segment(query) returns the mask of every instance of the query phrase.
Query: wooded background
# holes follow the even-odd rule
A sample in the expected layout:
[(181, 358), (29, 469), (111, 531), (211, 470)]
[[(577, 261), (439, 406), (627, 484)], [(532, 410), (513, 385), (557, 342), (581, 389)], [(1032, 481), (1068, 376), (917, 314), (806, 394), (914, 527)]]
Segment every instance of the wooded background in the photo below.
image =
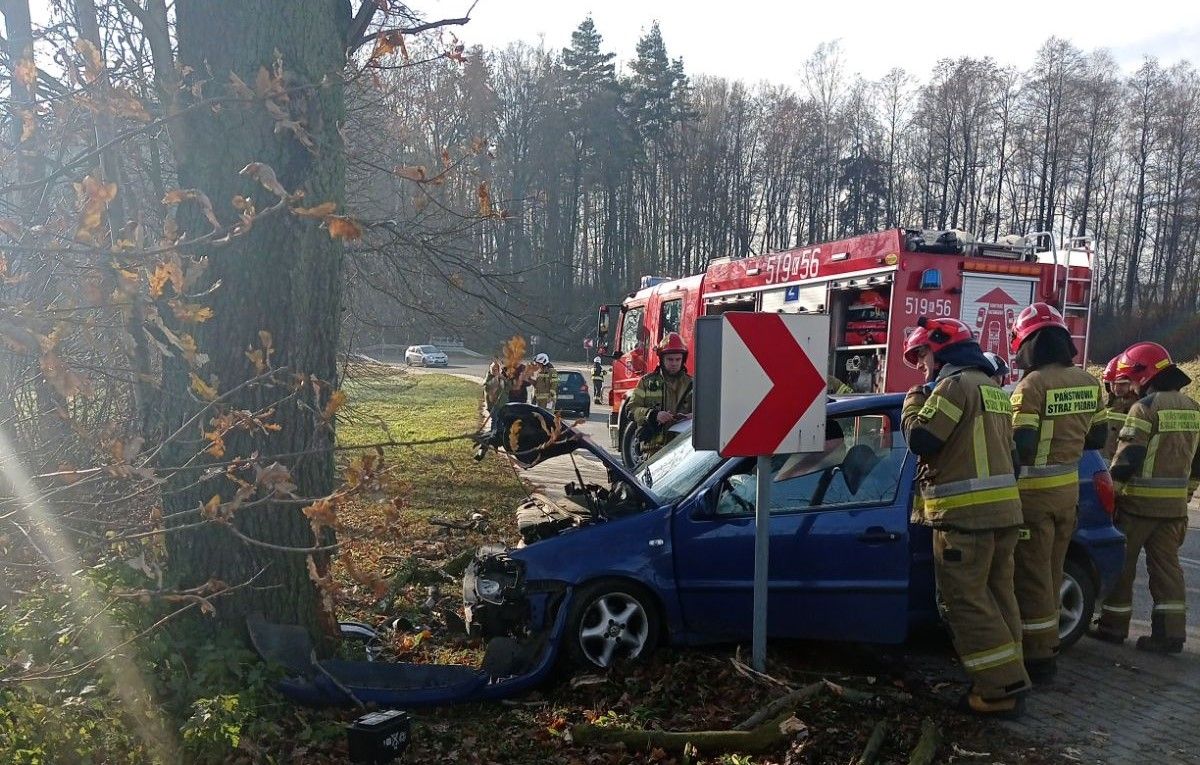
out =
[[(503, 217), (451, 240), (457, 255), (447, 271), (503, 276), (508, 293), (499, 303), (558, 342), (557, 351), (580, 355), (596, 303), (619, 300), (645, 274), (680, 276), (702, 270), (710, 258), (761, 253), (894, 226), (966, 229), (983, 238), (1041, 230), (1096, 237), (1099, 275), (1095, 356), (1103, 360), (1142, 334), (1162, 340), (1185, 357), (1200, 352), (1195, 323), (1199, 267), (1200, 79), (1190, 62), (1167, 68), (1148, 58), (1135, 71), (1122, 71), (1106, 51), (1082, 51), (1066, 39), (1048, 38), (1026, 69), (1004, 68), (988, 58), (945, 58), (924, 81), (898, 68), (877, 81), (863, 80), (833, 42), (796, 61), (804, 84), (797, 89), (771, 84), (771, 71), (755, 84), (689, 73), (684, 62), (671, 57), (656, 25), (639, 41), (636, 58), (619, 65), (589, 18), (562, 49), (514, 44), (502, 50), (468, 50), (465, 64), (443, 59), (420, 78), (395, 78), (392, 118), (375, 135), (392, 166), (439, 168), (441, 151), (485, 140), (488, 150), (431, 195), (451, 210), (472, 207), (482, 180)], [(433, 289), (417, 303), (434, 307), (435, 322), (383, 302), (356, 301), (356, 309), (367, 322), (388, 325), (381, 336), (422, 340), (446, 320), (484, 351), (522, 323), (475, 318), (454, 292)], [(375, 152), (357, 163), (380, 163)]]

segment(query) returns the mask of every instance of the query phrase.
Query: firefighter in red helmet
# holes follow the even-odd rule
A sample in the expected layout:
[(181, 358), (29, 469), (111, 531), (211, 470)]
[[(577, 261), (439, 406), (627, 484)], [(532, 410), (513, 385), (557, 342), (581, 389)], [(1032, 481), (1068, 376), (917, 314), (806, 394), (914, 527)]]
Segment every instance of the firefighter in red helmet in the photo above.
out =
[(1013, 585), (1014, 551), (1022, 518), (1013, 461), (1011, 415), (1008, 397), (991, 377), (994, 370), (966, 325), (955, 319), (920, 318), (918, 330), (906, 340), (905, 361), (925, 368), (927, 383), (909, 390), (901, 418), (910, 449), (918, 456), (922, 522), (933, 527), (934, 566), (940, 601), (962, 663), (974, 685), (960, 701), (961, 710), (981, 715), (1015, 717), (1023, 711), (1023, 695), (1031, 685), (1021, 658), (1021, 623)]
[(1130, 347), (1118, 358), (1117, 373), (1126, 375), (1141, 398), (1130, 407), (1110, 469), (1113, 478), (1120, 486), (1117, 495), (1118, 526), (1126, 534), (1126, 557), (1122, 576), (1102, 604), (1098, 626), (1088, 634), (1108, 642), (1121, 643), (1127, 637), (1132, 611), (1132, 587), (1141, 550), (1145, 548), (1153, 606), (1150, 635), (1138, 637), (1136, 648), (1157, 653), (1181, 653), (1185, 636), (1186, 614), (1186, 587), (1178, 553), (1187, 528), (1187, 505), (1200, 479), (1200, 407), (1180, 390), (1192, 380), (1173, 363), (1167, 351), (1157, 343), (1143, 342)]
[(1108, 413), (1107, 422), (1108, 427), (1105, 444), (1101, 451), (1106, 460), (1111, 461), (1118, 445), (1119, 433), (1123, 426), (1128, 412), (1137, 397), (1126, 373), (1118, 369), (1119, 356), (1115, 356), (1106, 365), (1101, 378), (1107, 392), (1106, 407)]
[(628, 403), (633, 418), (632, 435), (643, 460), (664, 446), (674, 435), (669, 429), (675, 423), (691, 415), (693, 381), (684, 369), (688, 349), (679, 334), (672, 331), (664, 337), (657, 348), (659, 366), (655, 371), (642, 377), (631, 394)]
[(1017, 367), (1026, 371), (1011, 396), (1015, 446), (1020, 464), (1018, 478), (1023, 518), (1015, 559), (1015, 588), (1021, 613), (1024, 663), (1034, 684), (1051, 682), (1055, 676), (1059, 639), (1060, 591), (1068, 546), (1077, 524), (1078, 464), (1084, 449), (1100, 449), (1104, 444), (1107, 422), (1101, 385), (1094, 377), (1072, 363), (1077, 352), (1063, 316), (1052, 306), (1038, 301), (1021, 311), (1012, 328), (1010, 351)]

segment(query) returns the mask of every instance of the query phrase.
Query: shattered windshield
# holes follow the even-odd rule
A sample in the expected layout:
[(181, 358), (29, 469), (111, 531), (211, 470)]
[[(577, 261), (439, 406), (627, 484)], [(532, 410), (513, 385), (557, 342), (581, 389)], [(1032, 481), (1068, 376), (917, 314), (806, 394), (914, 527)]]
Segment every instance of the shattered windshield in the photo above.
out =
[(636, 478), (665, 503), (673, 502), (689, 494), (721, 463), (723, 458), (716, 451), (698, 451), (693, 448), (690, 427), (658, 452), (636, 472)]

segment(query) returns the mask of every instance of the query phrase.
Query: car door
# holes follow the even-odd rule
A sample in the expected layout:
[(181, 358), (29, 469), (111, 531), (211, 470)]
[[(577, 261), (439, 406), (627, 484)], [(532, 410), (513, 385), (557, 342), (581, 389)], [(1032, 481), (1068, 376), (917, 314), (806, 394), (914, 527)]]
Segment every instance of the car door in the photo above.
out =
[[(768, 635), (779, 637), (882, 642), (903, 642), (908, 631), (909, 541), (908, 518), (914, 467), (894, 414), (886, 411), (829, 418), (824, 452), (772, 457), (768, 616)], [(711, 484), (703, 502), (678, 510), (674, 530), (677, 587), (688, 630), (718, 639), (742, 639), (750, 635), (754, 554), (754, 460), (732, 461)]]

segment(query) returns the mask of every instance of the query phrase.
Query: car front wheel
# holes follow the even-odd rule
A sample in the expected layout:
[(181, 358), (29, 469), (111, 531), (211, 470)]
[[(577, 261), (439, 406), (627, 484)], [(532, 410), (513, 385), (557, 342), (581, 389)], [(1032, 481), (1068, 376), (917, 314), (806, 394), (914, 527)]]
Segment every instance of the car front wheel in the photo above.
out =
[(1075, 560), (1068, 558), (1065, 563), (1062, 584), (1060, 590), (1060, 613), (1059, 628), (1060, 650), (1069, 647), (1079, 640), (1090, 624), (1094, 613), (1096, 597), (1096, 586), (1093, 578), (1084, 565)]
[(630, 662), (643, 659), (651, 654), (657, 646), (662, 624), (657, 604), (647, 590), (631, 582), (616, 580), (602, 580), (580, 587), (573, 601), (568, 624), (566, 658), (576, 666), (605, 669), (619, 662)]

